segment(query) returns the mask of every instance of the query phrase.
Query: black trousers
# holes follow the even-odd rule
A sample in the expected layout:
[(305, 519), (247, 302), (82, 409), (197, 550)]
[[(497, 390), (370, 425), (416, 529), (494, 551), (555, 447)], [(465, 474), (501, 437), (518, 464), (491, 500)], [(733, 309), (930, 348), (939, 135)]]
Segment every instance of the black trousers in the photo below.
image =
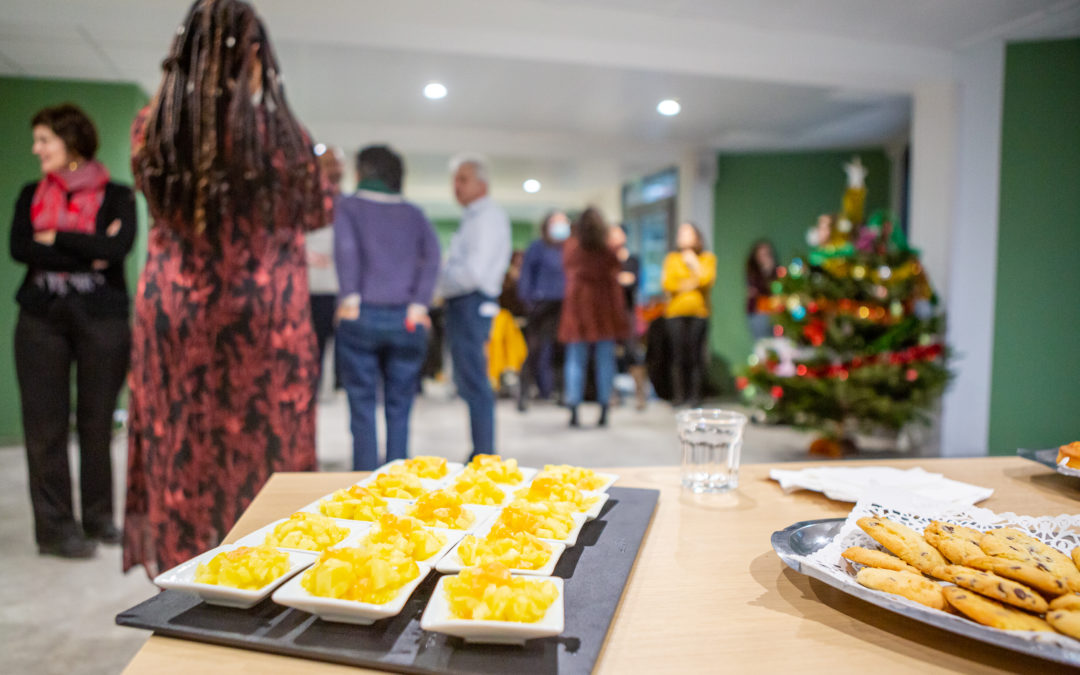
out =
[(519, 392), (519, 401), (524, 402), (528, 397), (532, 382), (539, 384), (541, 396), (547, 397), (557, 389), (560, 378), (560, 370), (556, 368), (558, 343), (557, 336), (562, 304), (561, 299), (537, 302), (529, 313), (524, 332), (527, 348), (526, 362), (522, 365)]
[(110, 448), (116, 400), (127, 374), (131, 345), (130, 327), (127, 317), (93, 317), (86, 313), (78, 296), (55, 299), (46, 316), (20, 312), (15, 331), (14, 348), (21, 403), (36, 540), (43, 545), (80, 532), (74, 516), (68, 450), (71, 398), (71, 366), (76, 365), (76, 426), (80, 451), (80, 491), (83, 528), (94, 530), (113, 522), (113, 486)]
[[(310, 294), (312, 322), (317, 341), (319, 370), (320, 374), (316, 382), (316, 393), (321, 388), (322, 372), (326, 345), (329, 339), (334, 333), (334, 316), (336, 309), (336, 294)], [(334, 385), (336, 389), (340, 380), (336, 355), (334, 361)]]
[(708, 320), (700, 317), (673, 317), (666, 320), (672, 363), (672, 402), (677, 403), (688, 402), (692, 404), (701, 403), (703, 393), (705, 344)]

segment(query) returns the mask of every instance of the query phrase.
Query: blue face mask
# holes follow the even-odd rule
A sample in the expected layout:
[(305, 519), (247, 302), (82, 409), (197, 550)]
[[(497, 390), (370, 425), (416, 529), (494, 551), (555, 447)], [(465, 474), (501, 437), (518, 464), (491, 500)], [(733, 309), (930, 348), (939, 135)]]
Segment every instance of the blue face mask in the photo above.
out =
[(571, 227), (569, 223), (564, 221), (558, 221), (550, 224), (548, 231), (549, 237), (554, 241), (561, 242), (567, 239), (570, 235), (571, 231)]

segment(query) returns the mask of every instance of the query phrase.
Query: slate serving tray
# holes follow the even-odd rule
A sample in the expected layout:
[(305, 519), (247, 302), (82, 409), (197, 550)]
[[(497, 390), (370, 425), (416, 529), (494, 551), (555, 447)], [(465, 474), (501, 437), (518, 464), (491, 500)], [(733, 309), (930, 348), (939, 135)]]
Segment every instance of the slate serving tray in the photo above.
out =
[(528, 641), (524, 647), (467, 644), (459, 638), (422, 631), (418, 622), (440, 574), (433, 572), (417, 589), (398, 616), (365, 626), (324, 622), (310, 614), (265, 601), (245, 611), (203, 604), (196, 596), (167, 590), (117, 615), (117, 624), (152, 630), (155, 634), (283, 655), (405, 673), (517, 673), (569, 675), (592, 672), (659, 498), (658, 490), (611, 487), (609, 500), (598, 518), (585, 524), (576, 545), (566, 549), (553, 574), (565, 580), (565, 630), (561, 636)]

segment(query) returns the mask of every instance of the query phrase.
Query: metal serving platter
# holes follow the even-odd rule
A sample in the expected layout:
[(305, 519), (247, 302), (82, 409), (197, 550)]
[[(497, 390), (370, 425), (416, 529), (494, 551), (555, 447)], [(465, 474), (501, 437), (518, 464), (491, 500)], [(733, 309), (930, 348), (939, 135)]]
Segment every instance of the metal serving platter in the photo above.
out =
[[(1055, 448), (1038, 450), (1020, 449), (1016, 451), (1018, 456), (1041, 464), (1057, 471), (1059, 467), (1057, 464), (1057, 457), (1059, 450)], [(1064, 475), (1071, 475), (1060, 471)]]
[(941, 611), (909, 605), (893, 598), (888, 594), (859, 586), (853, 587), (844, 585), (828, 575), (809, 566), (803, 567), (795, 557), (809, 555), (823, 548), (839, 533), (845, 518), (802, 521), (773, 533), (771, 539), (772, 547), (783, 562), (794, 570), (813, 578), (864, 601), (920, 622), (983, 642), (1047, 660), (1080, 668), (1080, 648), (1073, 650), (1029, 639), (1018, 634), (979, 625), (965, 618), (950, 615)]

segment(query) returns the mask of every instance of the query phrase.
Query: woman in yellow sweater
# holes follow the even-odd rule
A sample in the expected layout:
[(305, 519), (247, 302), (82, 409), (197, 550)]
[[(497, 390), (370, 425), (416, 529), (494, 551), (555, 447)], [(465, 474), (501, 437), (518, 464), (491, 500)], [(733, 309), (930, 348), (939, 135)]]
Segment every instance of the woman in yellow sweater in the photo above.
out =
[(676, 250), (667, 255), (664, 262), (661, 282), (664, 290), (670, 297), (665, 313), (668, 337), (672, 356), (672, 379), (673, 389), (672, 404), (677, 406), (685, 403), (695, 408), (701, 404), (704, 374), (705, 346), (709, 313), (709, 294), (716, 275), (716, 259), (712, 253), (704, 251), (704, 242), (700, 230), (693, 223), (685, 222), (679, 226), (676, 235)]

